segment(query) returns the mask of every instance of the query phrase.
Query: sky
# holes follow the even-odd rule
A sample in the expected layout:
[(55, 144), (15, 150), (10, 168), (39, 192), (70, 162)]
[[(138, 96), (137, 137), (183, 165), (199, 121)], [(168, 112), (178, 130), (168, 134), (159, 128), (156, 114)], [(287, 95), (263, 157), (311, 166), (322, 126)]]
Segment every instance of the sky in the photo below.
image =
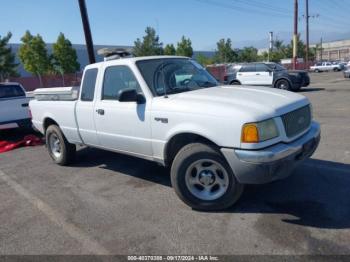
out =
[[(259, 48), (267, 46), (268, 32), (273, 31), (276, 37), (289, 42), (293, 28), (293, 8), (294, 0), (86, 0), (94, 44), (107, 45), (132, 45), (137, 38), (142, 38), (146, 27), (151, 26), (156, 29), (161, 41), (165, 44), (172, 43), (176, 44), (183, 35), (190, 38), (195, 50), (211, 51), (215, 49), (217, 41), (222, 38), (231, 38), (234, 47), (240, 47), (244, 45), (254, 45)], [(0, 35), (4, 35), (10, 30), (13, 35), (10, 43), (19, 43), (22, 36), (27, 29), (33, 34), (40, 34), (47, 43), (55, 42), (60, 31), (75, 44), (85, 44), (79, 8), (77, 0), (0, 0)], [(314, 42), (323, 37), (325, 41), (346, 38), (350, 38), (350, 0), (309, 0), (310, 6), (310, 38)], [(299, 0), (299, 29), (303, 37), (305, 25), (303, 17), (304, 13), (305, 0)]]

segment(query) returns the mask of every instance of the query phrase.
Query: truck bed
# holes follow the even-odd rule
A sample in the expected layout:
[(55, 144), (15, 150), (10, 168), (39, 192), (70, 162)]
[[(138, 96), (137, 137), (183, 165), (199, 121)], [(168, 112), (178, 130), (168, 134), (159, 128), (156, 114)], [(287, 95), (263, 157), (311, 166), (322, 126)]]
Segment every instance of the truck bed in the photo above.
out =
[(71, 142), (80, 143), (82, 142), (79, 135), (77, 124), (75, 116), (75, 111), (77, 100), (77, 93), (73, 93), (75, 89), (72, 87), (67, 88), (40, 89), (34, 90), (34, 99), (30, 103), (30, 107), (32, 114), (32, 120), (33, 124), (40, 132), (44, 133), (44, 126), (48, 120), (49, 121), (54, 120), (59, 126), (65, 135), (67, 139)]

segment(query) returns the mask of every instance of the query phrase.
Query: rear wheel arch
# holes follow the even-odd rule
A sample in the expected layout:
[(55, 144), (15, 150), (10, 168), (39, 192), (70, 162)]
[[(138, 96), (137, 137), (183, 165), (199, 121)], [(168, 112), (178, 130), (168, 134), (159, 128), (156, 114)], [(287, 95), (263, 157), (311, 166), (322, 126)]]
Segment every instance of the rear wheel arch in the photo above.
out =
[(230, 85), (241, 85), (241, 82), (239, 80), (235, 79), (236, 80), (232, 80), (230, 83)]
[(56, 121), (49, 117), (48, 117), (44, 119), (43, 124), (43, 129), (45, 134), (47, 129), (47, 128), (52, 125), (54, 125), (59, 126), (59, 125)]

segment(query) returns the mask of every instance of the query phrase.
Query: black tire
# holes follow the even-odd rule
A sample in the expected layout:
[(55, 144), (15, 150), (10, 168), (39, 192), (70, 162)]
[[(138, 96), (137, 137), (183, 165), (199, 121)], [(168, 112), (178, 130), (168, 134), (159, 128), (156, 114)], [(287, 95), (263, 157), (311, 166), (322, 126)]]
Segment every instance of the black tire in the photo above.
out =
[[(64, 166), (69, 164), (74, 160), (76, 151), (76, 146), (73, 144), (69, 143), (60, 129), (57, 125), (50, 125), (47, 129), (45, 133), (46, 143), (47, 148), (50, 156), (56, 164)], [(59, 142), (59, 155), (56, 151), (56, 155), (53, 147), (54, 147), (50, 141), (54, 140), (52, 139), (57, 139)]]
[(242, 84), (238, 81), (233, 81), (229, 84), (232, 85), (240, 85)]
[(315, 73), (320, 73), (320, 70), (319, 69), (315, 69)]
[(338, 68), (334, 68), (334, 70), (332, 71), (337, 72), (341, 70)]
[[(223, 210), (233, 205), (240, 197), (243, 191), (244, 186), (238, 182), (226, 161), (219, 151), (208, 145), (200, 143), (193, 143), (185, 146), (178, 152), (171, 166), (171, 183), (176, 193), (182, 201), (194, 209), (199, 210), (211, 211), (216, 210)], [(195, 163), (199, 161), (208, 161), (213, 161), (219, 164), (226, 172), (228, 184), (225, 185), (225, 189), (220, 197), (212, 200), (204, 200), (199, 198), (192, 193), (186, 183), (186, 174), (190, 173), (189, 168)], [(220, 170), (216, 170), (217, 174)]]
[(287, 90), (291, 91), (292, 89), (291, 84), (287, 81), (289, 80), (283, 79), (278, 80), (275, 84), (275, 87), (279, 89)]

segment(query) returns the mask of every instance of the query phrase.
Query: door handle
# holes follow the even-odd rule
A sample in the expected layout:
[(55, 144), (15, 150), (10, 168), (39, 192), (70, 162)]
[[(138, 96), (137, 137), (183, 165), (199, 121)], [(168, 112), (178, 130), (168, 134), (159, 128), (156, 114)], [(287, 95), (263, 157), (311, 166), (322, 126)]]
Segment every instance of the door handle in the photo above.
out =
[(255, 74), (258, 75), (260, 75), (260, 73)]
[(28, 107), (30, 105), (27, 103), (25, 103), (20, 106), (24, 107)]
[(96, 112), (100, 115), (104, 115), (105, 113), (104, 109), (97, 109)]

